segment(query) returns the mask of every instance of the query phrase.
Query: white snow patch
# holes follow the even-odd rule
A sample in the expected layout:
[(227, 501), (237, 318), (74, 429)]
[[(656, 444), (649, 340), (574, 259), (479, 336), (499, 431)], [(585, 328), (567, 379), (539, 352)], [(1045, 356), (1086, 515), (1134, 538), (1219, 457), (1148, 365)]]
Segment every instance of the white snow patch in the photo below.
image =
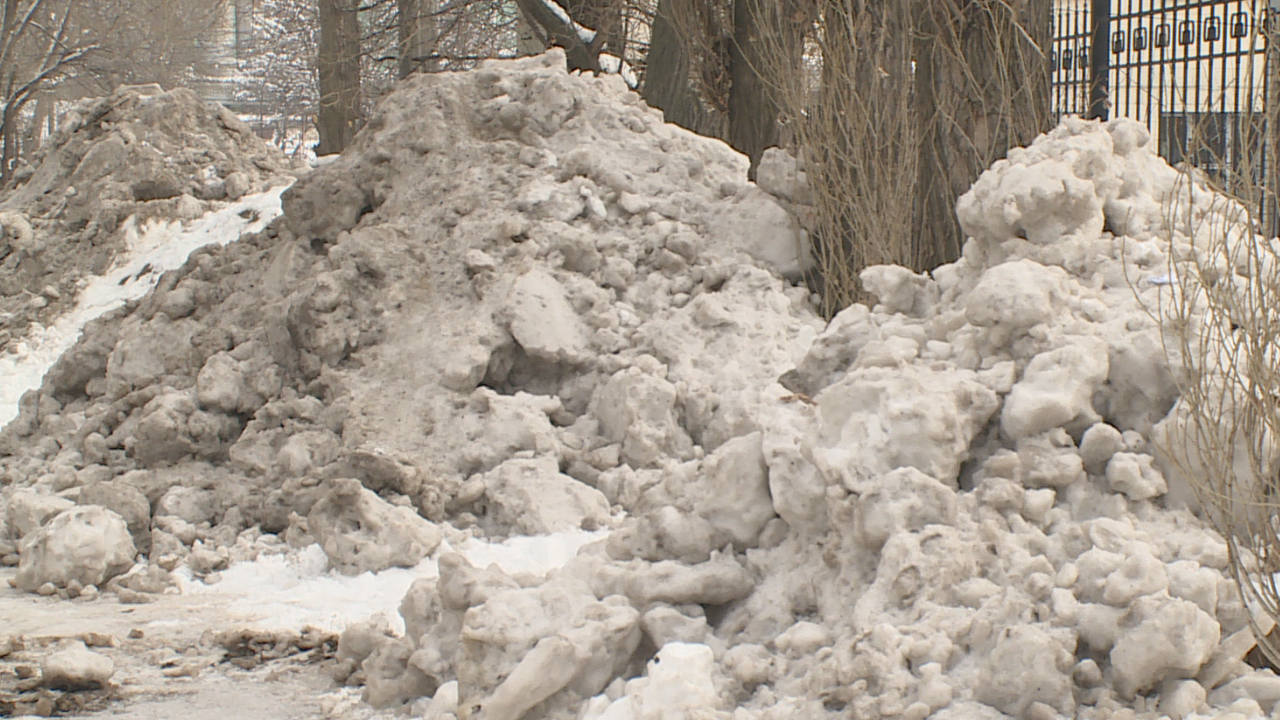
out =
[(221, 572), (221, 581), (210, 585), (193, 578), (185, 567), (174, 573), (184, 594), (219, 594), (233, 598), (225, 605), (226, 617), (258, 630), (298, 630), (309, 625), (331, 632), (341, 632), (349, 625), (382, 614), (395, 632), (402, 633), (405, 627), (399, 612), (399, 604), (416, 578), (439, 576), (436, 559), (442, 552), (458, 552), (479, 568), (495, 562), (506, 574), (523, 573), (542, 575), (567, 563), (583, 545), (605, 538), (607, 531), (565, 531), (537, 537), (515, 537), (497, 544), (469, 538), (455, 549), (445, 542), (435, 556), (427, 558), (413, 568), (396, 568), (350, 576), (328, 569), (328, 560), (320, 546), (315, 544), (291, 553), (266, 556), (254, 561), (238, 563)]
[(25, 392), (39, 387), (46, 372), (60, 356), (74, 345), (87, 323), (130, 300), (142, 297), (154, 287), (163, 273), (180, 267), (194, 250), (209, 244), (224, 245), (239, 238), (243, 233), (259, 231), (281, 213), (280, 197), (286, 186), (278, 186), (202, 216), (184, 228), (177, 222), (150, 222), (139, 230), (131, 217), (126, 223), (126, 241), (128, 249), (104, 275), (92, 278), (82, 289), (76, 307), (59, 318), (50, 326), (37, 329), (18, 345), (17, 353), (0, 356), (0, 428), (17, 416), (19, 400)]

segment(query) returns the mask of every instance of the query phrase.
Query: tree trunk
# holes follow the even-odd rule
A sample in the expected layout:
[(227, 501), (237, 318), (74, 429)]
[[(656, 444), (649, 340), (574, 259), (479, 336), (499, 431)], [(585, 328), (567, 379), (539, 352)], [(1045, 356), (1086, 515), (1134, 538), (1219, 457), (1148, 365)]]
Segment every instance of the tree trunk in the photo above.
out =
[(558, 46), (565, 50), (568, 69), (596, 72), (601, 72), (598, 59), (599, 49), (595, 46), (589, 46), (578, 34), (576, 28), (567, 23), (541, 0), (515, 0), (520, 11), (527, 21), (547, 39), (549, 45)]
[(360, 67), (359, 27), (357, 13), (357, 0), (319, 0), (320, 38), (318, 64), (320, 93), (318, 127), (320, 138), (316, 151), (318, 155), (338, 153), (348, 146), (356, 131), (359, 114)]
[(730, 50), (730, 71), (731, 85), (728, 104), (728, 142), (735, 149), (749, 157), (750, 163), (748, 178), (754, 181), (761, 156), (766, 148), (776, 145), (778, 141), (778, 106), (769, 96), (767, 89), (758, 72), (763, 65), (758, 49), (760, 28), (753, 8), (754, 0), (735, 0), (733, 10), (733, 40)]
[(641, 95), (649, 105), (663, 111), (665, 120), (700, 134), (715, 136), (718, 123), (706, 110), (689, 83), (689, 58), (667, 15), (670, 0), (659, 0), (651, 30), (650, 44)]
[[(920, 269), (928, 269), (958, 259), (964, 238), (955, 215), (955, 203), (984, 169), (1014, 146), (1025, 145), (1050, 125), (1049, 82), (1045, 49), (1049, 47), (1051, 0), (1035, 0), (1013, 5), (987, 0), (919, 0), (916, 4), (917, 17), (915, 95), (917, 119), (922, 132), (913, 233), (924, 249)], [(1014, 5), (1020, 8), (1016, 15), (1009, 11)]]
[(521, 12), (516, 19), (516, 54), (520, 57), (532, 56), (542, 54), (547, 48), (535, 30), (533, 25)]
[(440, 68), (440, 62), (430, 58), (435, 54), (438, 37), (437, 23), (434, 14), (434, 3), (429, 0), (396, 0), (399, 16), (398, 32), (399, 48), (399, 77), (403, 78), (416, 71), (437, 72)]

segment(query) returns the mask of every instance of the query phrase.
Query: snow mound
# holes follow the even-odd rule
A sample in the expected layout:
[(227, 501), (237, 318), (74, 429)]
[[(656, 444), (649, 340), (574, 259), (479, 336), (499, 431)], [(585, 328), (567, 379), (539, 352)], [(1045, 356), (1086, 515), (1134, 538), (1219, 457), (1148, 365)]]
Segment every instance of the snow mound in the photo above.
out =
[[(1131, 712), (1272, 711), (1274, 677), (1242, 663), (1253, 643), (1246, 608), (1227, 571), (1227, 545), (1180, 503), (1180, 482), (1152, 438), (1177, 410), (1180, 359), (1165, 355), (1159, 309), (1168, 290), (1168, 251), (1194, 252), (1193, 233), (1176, 219), (1230, 211), (1206, 190), (1185, 194), (1138, 124), (1071, 119), (987, 171), (957, 206), (969, 239), (962, 259), (923, 276), (898, 267), (868, 267), (861, 279), (878, 304), (849, 307), (823, 327), (796, 286), (803, 244), (794, 222), (769, 195), (744, 181), (746, 161), (721, 144), (665, 125), (615, 78), (568, 75), (558, 53), (486, 64), (474, 72), (413, 77), (388, 96), (351, 148), (283, 194), (284, 219), (234, 245), (201, 251), (139, 302), (91, 326), (0, 436), (0, 471), (10, 486), (72, 497), (95, 480), (136, 487), (157, 510), (152, 545), (196, 558), (254, 524), (305, 545), (318, 530), (326, 547), (355, 548), (379, 536), (387, 506), (415, 509), (448, 536), (461, 527), (488, 537), (605, 528), (609, 533), (543, 576), (440, 547), (400, 600), (401, 635), (367, 622), (348, 627), (338, 652), (373, 704), (392, 707), (430, 696), (429, 716), (496, 720), (591, 718), (1103, 718)], [(330, 552), (325, 564), (359, 573), (363, 556), (383, 568), (390, 547), (374, 552)], [(775, 185), (796, 196), (800, 174)]]
[(158, 86), (119, 87), (112, 95), (82, 100), (67, 112), (60, 127), (28, 164), (19, 168), (0, 198), (0, 350), (27, 337), (31, 323), (47, 324), (75, 304), (83, 278), (104, 273), (116, 257), (130, 250), (141, 229), (153, 221), (190, 221), (223, 204), (289, 181), (289, 164), (280, 152), (254, 135), (249, 127), (221, 106), (205, 103), (186, 88), (162, 92)]

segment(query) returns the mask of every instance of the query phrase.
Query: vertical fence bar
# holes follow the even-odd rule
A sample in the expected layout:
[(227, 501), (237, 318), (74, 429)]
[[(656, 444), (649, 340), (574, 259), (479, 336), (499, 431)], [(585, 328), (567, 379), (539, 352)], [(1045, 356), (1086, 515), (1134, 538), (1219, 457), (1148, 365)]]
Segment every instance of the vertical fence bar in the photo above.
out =
[(1109, 112), (1110, 17), (1111, 11), (1110, 0), (1091, 0), (1091, 14), (1090, 23), (1091, 33), (1090, 48), (1089, 108), (1087, 118), (1107, 120)]

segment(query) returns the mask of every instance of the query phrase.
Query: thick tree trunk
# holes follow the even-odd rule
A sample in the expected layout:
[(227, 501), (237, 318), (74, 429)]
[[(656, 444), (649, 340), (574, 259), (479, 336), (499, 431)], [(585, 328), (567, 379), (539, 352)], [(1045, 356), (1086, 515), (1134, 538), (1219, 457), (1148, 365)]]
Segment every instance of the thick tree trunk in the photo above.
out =
[(764, 150), (778, 143), (778, 107), (770, 97), (759, 72), (763, 65), (759, 52), (759, 24), (753, 8), (754, 0), (735, 0), (733, 11), (734, 33), (730, 53), (730, 69), (731, 84), (728, 106), (728, 141), (730, 145), (750, 158), (749, 178), (754, 181), (757, 167)]
[(439, 70), (439, 62), (430, 58), (435, 54), (438, 37), (438, 30), (432, 0), (396, 0), (399, 17), (398, 31), (399, 67), (399, 77), (403, 78), (416, 71), (435, 72)]
[(641, 95), (649, 105), (662, 110), (666, 121), (704, 135), (716, 135), (718, 123), (705, 108), (689, 83), (689, 58), (667, 15), (671, 0), (659, 0), (651, 30), (650, 44)]
[(319, 0), (320, 41), (318, 63), (320, 93), (318, 127), (320, 138), (316, 153), (322, 155), (341, 152), (356, 134), (359, 115), (360, 65), (359, 27), (357, 13), (357, 0)]
[[(925, 250), (921, 270), (958, 259), (964, 239), (954, 213), (955, 203), (984, 169), (1014, 146), (1024, 145), (1049, 127), (1050, 117), (1046, 51), (1050, 42), (1050, 0), (1031, 0), (1017, 5), (988, 0), (919, 0), (916, 4), (917, 17), (915, 95), (917, 117), (921, 133), (918, 190), (915, 205), (914, 234)], [(1016, 15), (1010, 13), (1011, 6), (1019, 8)]]

